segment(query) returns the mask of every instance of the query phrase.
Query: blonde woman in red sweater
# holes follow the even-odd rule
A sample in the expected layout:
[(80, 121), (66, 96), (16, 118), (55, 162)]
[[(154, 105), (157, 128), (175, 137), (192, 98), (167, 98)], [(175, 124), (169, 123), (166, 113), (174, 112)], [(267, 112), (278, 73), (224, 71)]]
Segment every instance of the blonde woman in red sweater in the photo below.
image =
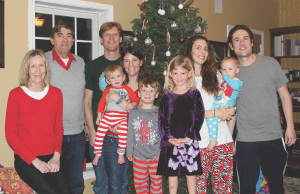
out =
[(50, 73), (46, 56), (42, 50), (30, 50), (25, 56), (21, 65), (19, 77), (19, 87), (14, 88), (9, 95), (7, 106), (5, 129), (5, 133), (7, 141), (14, 151), (15, 161), (15, 168), (21, 178), (33, 189), (37, 192), (45, 194), (50, 193), (61, 194), (70, 193), (66, 177), (60, 167), (60, 159), (63, 134), (62, 117), (63, 105), (62, 94), (59, 89), (49, 85)]

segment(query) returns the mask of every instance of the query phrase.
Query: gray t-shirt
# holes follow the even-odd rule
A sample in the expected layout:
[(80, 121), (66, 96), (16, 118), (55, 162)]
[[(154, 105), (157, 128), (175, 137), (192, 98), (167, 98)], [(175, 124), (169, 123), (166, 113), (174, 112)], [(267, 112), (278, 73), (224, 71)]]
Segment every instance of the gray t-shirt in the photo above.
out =
[(130, 111), (128, 125), (128, 132), (127, 141), (126, 156), (137, 156), (142, 159), (152, 159), (155, 157), (159, 158), (160, 152), (160, 142), (161, 140), (158, 127), (158, 107), (151, 109), (143, 109), (139, 106)]
[(280, 116), (278, 106), (278, 101), (277, 90), (279, 89), (288, 81), (281, 68), (279, 63), (274, 58), (256, 55), (256, 60), (251, 65), (244, 67), (240, 65), (240, 71), (236, 76), (244, 83), (237, 99), (237, 109), (236, 113), (238, 134), (237, 135), (237, 140), (247, 142), (267, 141), (277, 139), (282, 137), (282, 132), (280, 122)]

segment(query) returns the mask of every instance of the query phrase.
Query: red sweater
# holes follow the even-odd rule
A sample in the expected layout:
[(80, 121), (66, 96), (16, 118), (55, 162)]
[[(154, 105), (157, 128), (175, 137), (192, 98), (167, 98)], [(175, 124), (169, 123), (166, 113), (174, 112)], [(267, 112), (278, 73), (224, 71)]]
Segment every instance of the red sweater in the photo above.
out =
[(48, 92), (45, 97), (40, 100), (37, 100), (29, 96), (23, 91), (21, 87), (17, 87), (10, 92), (7, 105), (5, 128), (5, 133), (7, 141), (14, 151), (14, 153), (18, 155), (28, 164), (29, 164), (38, 156), (53, 154), (55, 151), (61, 153), (61, 148), (63, 136), (62, 114), (63, 108), (63, 100), (61, 91), (57, 88), (50, 86)]

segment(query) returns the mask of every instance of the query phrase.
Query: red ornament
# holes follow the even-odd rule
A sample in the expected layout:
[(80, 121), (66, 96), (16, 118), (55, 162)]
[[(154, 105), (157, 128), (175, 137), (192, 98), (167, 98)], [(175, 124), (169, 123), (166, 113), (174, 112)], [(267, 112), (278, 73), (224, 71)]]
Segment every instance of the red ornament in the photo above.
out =
[(179, 42), (182, 43), (186, 42), (185, 41), (185, 38), (183, 36), (179, 38)]
[(140, 5), (140, 10), (143, 11), (145, 10), (145, 4), (144, 3)]

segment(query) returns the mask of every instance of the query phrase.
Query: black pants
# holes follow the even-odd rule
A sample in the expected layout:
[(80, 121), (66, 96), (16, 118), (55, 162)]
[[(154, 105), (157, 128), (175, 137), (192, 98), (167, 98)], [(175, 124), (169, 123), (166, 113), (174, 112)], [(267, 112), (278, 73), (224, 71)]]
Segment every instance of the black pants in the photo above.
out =
[[(66, 176), (60, 168), (59, 172), (53, 173), (42, 173), (36, 168), (31, 164), (29, 165), (22, 159), (17, 155), (15, 155), (15, 168), (17, 172), (23, 181), (29, 185), (35, 191), (40, 194), (67, 194), (71, 193), (68, 185), (68, 181)], [(42, 161), (47, 162), (53, 157), (53, 154), (50, 155), (40, 156), (37, 157)]]
[(283, 180), (283, 176), (286, 164), (287, 158), (287, 154), (284, 143), (282, 138), (274, 140), (269, 141), (253, 142), (244, 142), (236, 141), (236, 152), (237, 170), (239, 182), (240, 192), (242, 194), (255, 194), (256, 186), (259, 176), (261, 165), (263, 174), (267, 179), (271, 194), (284, 194)]

